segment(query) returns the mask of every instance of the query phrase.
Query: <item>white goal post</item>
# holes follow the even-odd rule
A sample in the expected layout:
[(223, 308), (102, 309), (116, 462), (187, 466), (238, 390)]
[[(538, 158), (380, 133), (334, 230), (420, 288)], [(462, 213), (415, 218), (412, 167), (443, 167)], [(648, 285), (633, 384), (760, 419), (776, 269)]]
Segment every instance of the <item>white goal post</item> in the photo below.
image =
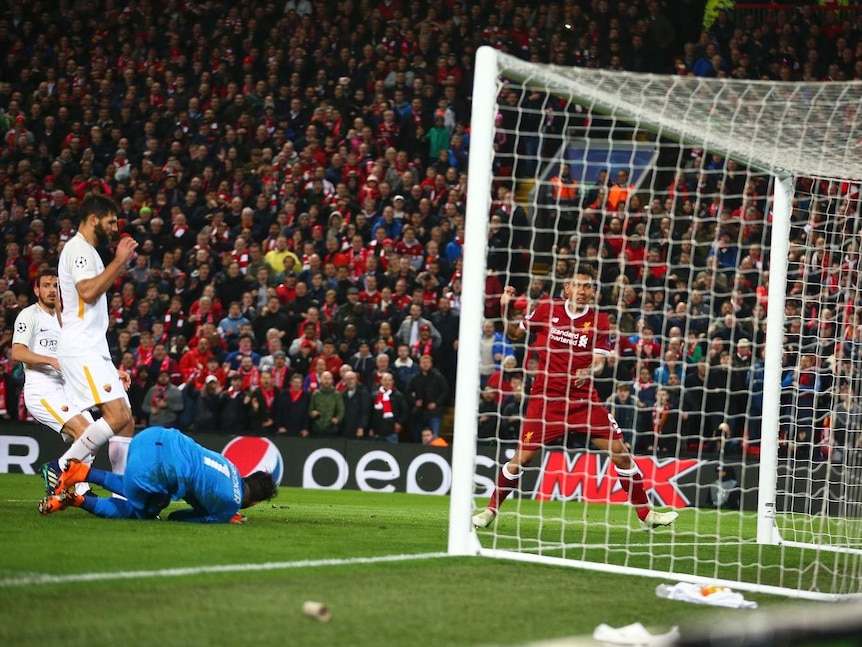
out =
[[(862, 307), (862, 267), (859, 262), (859, 231), (845, 224), (847, 208), (858, 214), (862, 173), (862, 83), (784, 83), (655, 75), (532, 64), (485, 46), (477, 51), (469, 141), (469, 162), (448, 548), (452, 555), (479, 555), (666, 578), (811, 599), (862, 599), (862, 467), (855, 462), (853, 446), (834, 448), (838, 402), (862, 409), (862, 356), (810, 351), (820, 369), (812, 397), (803, 392), (787, 362), (787, 350), (824, 338), (838, 306), (815, 286), (834, 274), (840, 300)], [(581, 227), (563, 220), (566, 211), (606, 219), (618, 214), (586, 207), (587, 191), (601, 189), (592, 176), (597, 168), (633, 170), (629, 195), (659, 196), (660, 177), (687, 172), (703, 179), (709, 156), (715, 156), (720, 189), (730, 198), (726, 159), (758, 179), (768, 277), (763, 286), (770, 316), (755, 321), (747, 336), (765, 339), (756, 454), (748, 436), (754, 387), (728, 394), (748, 398), (749, 408), (735, 413), (746, 438), (711, 437), (711, 429), (681, 440), (666, 454), (651, 446), (643, 462), (659, 470), (677, 460), (673, 481), (687, 474), (697, 498), (682, 493), (676, 500), (648, 488), (653, 503), (685, 508), (676, 527), (648, 535), (637, 530), (629, 506), (603, 503), (584, 495), (582, 476), (573, 472), (589, 462), (577, 451), (551, 447), (530, 480), (532, 491), (513, 496), (489, 531), (475, 532), (470, 515), (486, 503), (489, 486), (512, 443), (493, 438), (477, 452), (484, 314), (489, 256), (489, 221), (498, 190), (507, 188), (529, 221), (529, 249), (509, 251), (509, 258), (529, 255), (529, 268), (502, 272), (523, 287), (536, 277), (551, 279), (560, 256), (556, 241), (572, 233), (572, 253), (577, 255)], [(705, 474), (726, 464), (725, 442), (739, 452), (740, 490), (750, 511), (700, 510), (708, 492)], [(571, 164), (579, 198), (542, 219), (542, 201), (558, 168)], [(816, 398), (806, 442), (826, 460), (801, 463), (803, 437), (787, 431), (804, 419), (803, 396)], [(589, 463), (595, 491), (606, 492), (609, 501), (620, 501), (606, 463)], [(695, 221), (712, 207), (698, 186), (689, 187)], [(715, 239), (724, 235), (719, 214), (731, 208), (715, 199)], [(799, 319), (810, 326), (801, 332), (789, 325), (799, 303)], [(728, 226), (735, 236), (749, 226), (744, 217)], [(571, 474), (549, 478), (550, 464), (572, 470)], [(837, 377), (820, 392), (820, 377), (829, 377), (828, 361)], [(751, 189), (731, 197), (745, 208)], [(553, 118), (565, 124), (557, 133), (546, 129)], [(809, 179), (810, 194), (800, 194), (800, 178)], [(798, 294), (785, 292), (794, 279), (802, 286)], [(695, 292), (694, 265), (685, 291)], [(542, 491), (541, 479), (554, 482), (554, 491)], [(504, 97), (513, 91), (518, 102), (506, 105)], [(565, 491), (568, 477), (580, 485)], [(735, 348), (739, 339), (731, 333), (729, 347)], [(555, 450), (566, 458), (547, 459)]]

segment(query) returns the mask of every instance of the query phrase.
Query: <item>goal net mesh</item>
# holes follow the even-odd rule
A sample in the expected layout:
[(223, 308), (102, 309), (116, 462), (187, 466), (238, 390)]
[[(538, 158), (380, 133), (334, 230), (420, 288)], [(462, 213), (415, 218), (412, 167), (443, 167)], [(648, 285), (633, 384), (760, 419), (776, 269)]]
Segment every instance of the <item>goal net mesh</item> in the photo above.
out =
[[(573, 433), (540, 451), (495, 522), (477, 534), (485, 554), (708, 582), (806, 597), (830, 597), (862, 594), (862, 307), (859, 259), (859, 182), (862, 177), (862, 83), (776, 83), (702, 79), (532, 65), (498, 52), (496, 99), (489, 115), (474, 104), (474, 119), (494, 119), (491, 141), (470, 138), (471, 185), (482, 184), (491, 195), (488, 212), (467, 215), (486, 219), (484, 319), (487, 328), (482, 346), (474, 505), (484, 507), (500, 466), (514, 453), (524, 416), (536, 367), (529, 344), (487, 337), (504, 330), (498, 296), (509, 285), (520, 295), (515, 307), (527, 312), (543, 299), (560, 296), (576, 262), (593, 264), (598, 276), (595, 307), (610, 316), (615, 350), (594, 383), (599, 397), (619, 425), (642, 474), (652, 506), (680, 509), (676, 525), (644, 533), (607, 456), (591, 450), (583, 434)], [(776, 491), (768, 522), (758, 518), (759, 476), (765, 464), (775, 475)], [(791, 213), (775, 212), (779, 178), (791, 179)], [(768, 344), (781, 356), (780, 385), (765, 379)], [(787, 274), (784, 294), (770, 292), (769, 273)], [(472, 158), (491, 156), (490, 172), (475, 176)], [(758, 541), (758, 523), (774, 523), (773, 542)], [(779, 317), (783, 339), (766, 337), (767, 321)], [(777, 438), (764, 456), (760, 441), (765, 433)]]

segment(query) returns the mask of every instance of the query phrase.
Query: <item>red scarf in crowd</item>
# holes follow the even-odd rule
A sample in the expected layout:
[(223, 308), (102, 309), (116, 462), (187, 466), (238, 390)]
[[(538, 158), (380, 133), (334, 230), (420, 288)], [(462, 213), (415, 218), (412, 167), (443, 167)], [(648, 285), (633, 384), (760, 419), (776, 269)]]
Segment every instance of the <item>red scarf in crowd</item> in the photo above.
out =
[(431, 355), (432, 349), (432, 339), (429, 338), (428, 340), (424, 342), (420, 339), (417, 339), (412, 345), (412, 353), (414, 357), (420, 357), (423, 355)]
[(285, 380), (287, 376), (288, 372), (288, 367), (286, 365), (280, 368), (272, 367), (271, 372), (273, 377), (273, 381), (275, 388), (279, 390), (283, 390), (285, 385)]
[(159, 368), (159, 372), (163, 371), (167, 371), (173, 375), (173, 369), (171, 364), (172, 360), (171, 356), (166, 355), (162, 361)]
[(7, 389), (6, 380), (0, 377), (0, 415), (4, 415), (8, 414), (7, 399)]
[(153, 346), (147, 347), (139, 346), (137, 350), (137, 359), (139, 364), (150, 364), (153, 358)]
[(166, 332), (180, 331), (183, 327), (185, 323), (185, 315), (181, 310), (177, 312), (169, 311), (164, 315), (164, 328)]
[(291, 387), (289, 391), (292, 403), (296, 403), (302, 396), (304, 391), (300, 388), (299, 390), (295, 390)]
[(337, 311), (338, 307), (337, 303), (324, 303), (321, 309), (322, 311), (323, 318), (328, 321), (333, 320)]
[(394, 417), (391, 400), (392, 391), (380, 387), (378, 393), (374, 408), (379, 411), (382, 411), (383, 418), (390, 419)]
[(267, 390), (262, 387), (261, 386), (260, 390), (264, 400), (267, 410), (271, 410), (274, 401), (275, 395), (275, 389), (271, 387)]
[(670, 406), (657, 404), (653, 406), (652, 417), (653, 430), (655, 434), (660, 434), (663, 430), (663, 426), (670, 410)]
[(157, 386), (154, 392), (154, 395), (151, 403), (154, 407), (160, 399), (165, 399), (166, 395), (166, 387)]
[(259, 385), (259, 370), (255, 367), (253, 367), (247, 371), (241, 369), (237, 372), (242, 376), (242, 389), (245, 391)]

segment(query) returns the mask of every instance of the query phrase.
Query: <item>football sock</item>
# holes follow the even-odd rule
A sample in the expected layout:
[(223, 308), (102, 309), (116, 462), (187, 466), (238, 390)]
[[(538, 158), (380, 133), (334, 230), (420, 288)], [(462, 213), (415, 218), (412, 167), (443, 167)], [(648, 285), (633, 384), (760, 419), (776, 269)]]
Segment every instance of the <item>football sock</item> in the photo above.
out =
[(120, 475), (95, 468), (91, 468), (88, 477), (88, 482), (103, 487), (113, 493), (118, 494), (123, 494), (124, 478)]
[(78, 439), (74, 441), (67, 451), (60, 458), (58, 462), (62, 471), (68, 467), (68, 460), (73, 459), (83, 460), (89, 455), (95, 454), (101, 446), (102, 446), (115, 434), (104, 418), (101, 418), (88, 426)]
[(634, 465), (629, 469), (623, 469), (616, 467), (619, 482), (627, 493), (631, 503), (635, 508), (638, 517), (641, 521), (645, 519), (650, 510), (646, 493), (643, 486), (641, 471)]
[(498, 475), (496, 488), (490, 499), (487, 507), (495, 512), (497, 512), (502, 504), (509, 495), (517, 486), (522, 475), (522, 471), (515, 474), (509, 470), (509, 464), (505, 463), (501, 469)]
[[(90, 486), (88, 482), (82, 482), (75, 485), (76, 494), (84, 494), (90, 490)], [(82, 462), (91, 467), (95, 457), (91, 454), (81, 460)]]
[(115, 435), (109, 439), (108, 453), (112, 468), (113, 473), (121, 475), (125, 472), (129, 445), (132, 439), (128, 437), (120, 436)]

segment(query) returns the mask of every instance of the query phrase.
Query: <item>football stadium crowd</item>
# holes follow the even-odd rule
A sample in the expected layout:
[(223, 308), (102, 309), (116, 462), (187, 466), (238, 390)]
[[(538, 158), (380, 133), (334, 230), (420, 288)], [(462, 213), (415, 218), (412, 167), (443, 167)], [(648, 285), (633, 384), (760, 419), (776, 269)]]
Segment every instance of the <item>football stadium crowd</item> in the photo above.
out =
[[(130, 397), (136, 421), (191, 430), (415, 440), (438, 437), (455, 389), (471, 99), (475, 50), (486, 43), (529, 61), (629, 71), (773, 81), (862, 79), (862, 26), (854, 14), (798, 8), (740, 20), (721, 12), (709, 30), (702, 27), (704, 2), (449, 0), (290, 0), (286, 2), (145, 0), (30, 2), (11, 0), (0, 11), (0, 191), (2, 352), (7, 357), (16, 313), (33, 300), (32, 280), (74, 234), (82, 198), (91, 191), (111, 196), (119, 206), (120, 230), (140, 243), (136, 260), (110, 293), (109, 340), (115, 362), (132, 374)], [(737, 450), (755, 454), (762, 387), (768, 256), (768, 179), (709, 152), (693, 150), (681, 173), (636, 191), (625, 169), (607, 169), (591, 184), (577, 187), (563, 175), (550, 182), (562, 226), (553, 268), (531, 279), (531, 214), (516, 202), (516, 179), (537, 172), (512, 138), (498, 140), (497, 183), (489, 230), (488, 299), (484, 305), (480, 438), (515, 438), (529, 380), (529, 357), (501, 336), (498, 296), (506, 279), (532, 299), (555, 296), (575, 257), (594, 261), (600, 273), (601, 306), (610, 308), (619, 331), (618, 352), (596, 384), (638, 452), (684, 452), (699, 434), (726, 434)], [(850, 290), (842, 290), (840, 261), (813, 257), (799, 246), (794, 251), (784, 386), (809, 393), (810, 399), (788, 398), (783, 414), (804, 424), (788, 425), (785, 449), (825, 457), (817, 442), (832, 364), (842, 364), (843, 331), (859, 336)], [(795, 241), (812, 243), (826, 214), (857, 212), (858, 204), (849, 186), (807, 184), (806, 209), (796, 210)], [(0, 417), (24, 420), (19, 370), (0, 360)], [(499, 117), (505, 130), (520, 108), (544, 104), (534, 93), (507, 93)], [(559, 134), (574, 107), (563, 102), (535, 127)], [(813, 292), (802, 277), (813, 262), (836, 279)], [(811, 329), (814, 313), (841, 329), (830, 349), (820, 341), (832, 333)], [(848, 404), (843, 417), (845, 431), (860, 414)]]

